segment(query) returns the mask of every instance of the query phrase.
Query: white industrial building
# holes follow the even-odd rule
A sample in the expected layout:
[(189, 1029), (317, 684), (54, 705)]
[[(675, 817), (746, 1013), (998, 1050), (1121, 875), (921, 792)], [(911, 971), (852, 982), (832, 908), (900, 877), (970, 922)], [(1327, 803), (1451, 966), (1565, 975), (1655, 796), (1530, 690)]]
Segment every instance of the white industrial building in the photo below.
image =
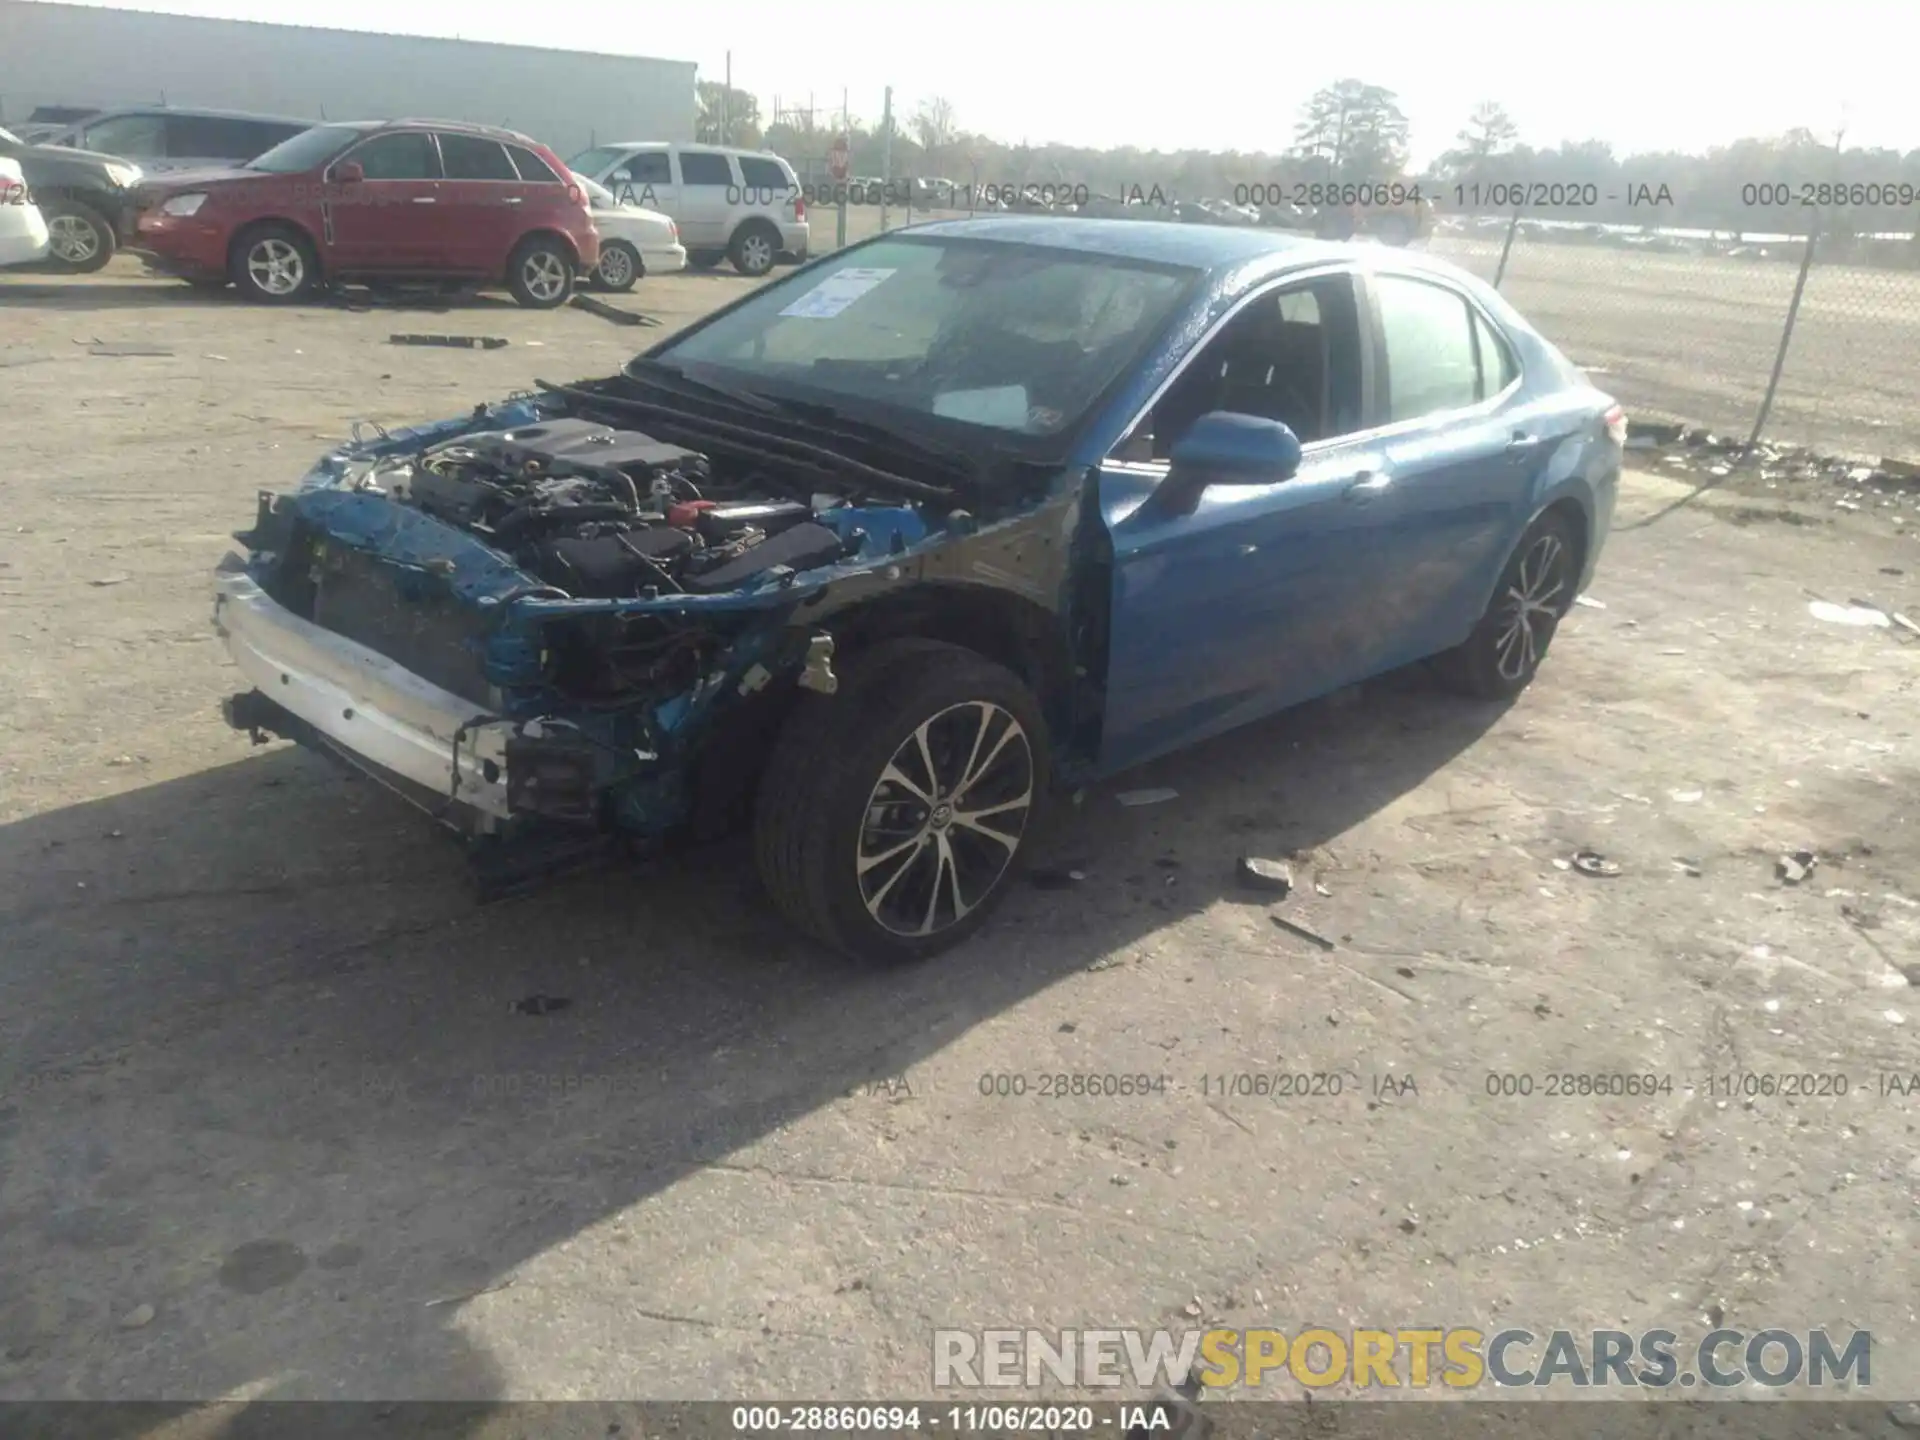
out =
[(489, 43), (172, 15), (27, 0), (0, 0), (0, 124), (25, 122), (37, 107), (112, 107), (156, 103), (332, 120), (419, 117), (504, 125), (542, 141), (564, 157), (607, 140), (693, 140), (696, 66), (691, 62)]

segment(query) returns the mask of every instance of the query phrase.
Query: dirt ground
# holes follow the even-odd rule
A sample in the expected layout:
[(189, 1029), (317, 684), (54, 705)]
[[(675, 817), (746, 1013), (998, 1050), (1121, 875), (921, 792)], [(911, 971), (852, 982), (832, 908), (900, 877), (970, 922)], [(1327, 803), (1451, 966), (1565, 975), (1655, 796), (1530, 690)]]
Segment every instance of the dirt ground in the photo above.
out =
[[(402, 803), (285, 744), (252, 749), (216, 713), (236, 678), (209, 630), (209, 575), (262, 488), (285, 486), (353, 421), (437, 418), (532, 384), (602, 373), (665, 331), (484, 302), (446, 314), (252, 309), (144, 280), (119, 264), (86, 281), (0, 280), (0, 634), (0, 1398), (925, 1397), (935, 1326), (1439, 1325), (1873, 1330), (1873, 1396), (1920, 1399), (1912, 1255), (1920, 1238), (1919, 1098), (1884, 1093), (1881, 1077), (1920, 1071), (1918, 639), (1815, 620), (1807, 592), (1920, 613), (1920, 545), (1873, 517), (1704, 494), (1634, 474), (1588, 606), (1573, 610), (1539, 684), (1504, 713), (1446, 697), (1414, 672), (1279, 718), (1096, 790), (1060, 815), (1037, 860), (1084, 875), (1060, 889), (1023, 884), (984, 936), (930, 967), (872, 974), (792, 939), (761, 903), (743, 853), (723, 846), (654, 871), (583, 877), (482, 912), (469, 904), (459, 855)], [(1490, 1098), (1487, 1077), (1564, 1072), (1669, 1076), (1671, 1092), (1644, 1098)], [(620, 303), (676, 326), (747, 282), (720, 274), (648, 281)], [(1146, 1097), (990, 1096), (996, 1075), (1165, 1075)], [(1844, 1074), (1846, 1098), (1716, 1097), (1707, 1076)], [(1343, 1093), (1308, 1099), (1221, 1098), (1216, 1076), (1337, 1073)], [(1297, 896), (1277, 906), (1235, 883), (1238, 856), (1297, 856)], [(395, 347), (394, 331), (498, 334), (512, 343), (492, 352)], [(1805, 846), (1821, 860), (1804, 884), (1783, 885), (1776, 858)], [(1562, 867), (1583, 848), (1619, 864), (1614, 878)], [(1123, 808), (1118, 789), (1172, 787), (1167, 803)], [(164, 346), (166, 356), (95, 355), (93, 342)], [(1333, 941), (1324, 952), (1272, 923), (1278, 913)], [(534, 993), (572, 1002), (541, 1017), (513, 1010)]]

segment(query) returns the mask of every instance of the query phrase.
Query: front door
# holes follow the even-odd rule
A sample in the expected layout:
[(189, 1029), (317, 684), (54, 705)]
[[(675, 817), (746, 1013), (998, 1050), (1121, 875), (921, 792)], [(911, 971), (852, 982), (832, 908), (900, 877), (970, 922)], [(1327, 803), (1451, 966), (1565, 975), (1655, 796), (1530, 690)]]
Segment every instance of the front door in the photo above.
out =
[(634, 152), (612, 168), (605, 177), (596, 177), (614, 195), (616, 203), (653, 210), (679, 218), (679, 189), (673, 174), (668, 150), (662, 148)]
[[(339, 157), (327, 173), (325, 231), (329, 268), (335, 272), (372, 273), (445, 268), (451, 239), (444, 215), (440, 161), (431, 131), (383, 131)], [(340, 164), (357, 161), (365, 173), (361, 180), (343, 184), (332, 180)]]
[[(1373, 413), (1371, 368), (1353, 275), (1337, 271), (1257, 296), (1189, 362), (1103, 469), (1099, 496), (1114, 555), (1101, 769), (1120, 769), (1339, 687), (1366, 673), (1361, 619), (1371, 590), (1392, 583), (1378, 537), (1388, 511), (1378, 503), (1394, 484), (1390, 457), (1369, 431)], [(1199, 415), (1220, 410), (1278, 420), (1293, 428), (1305, 446), (1299, 471), (1288, 479), (1209, 487), (1191, 514), (1175, 515), (1138, 503), (1166, 478), (1177, 438)]]

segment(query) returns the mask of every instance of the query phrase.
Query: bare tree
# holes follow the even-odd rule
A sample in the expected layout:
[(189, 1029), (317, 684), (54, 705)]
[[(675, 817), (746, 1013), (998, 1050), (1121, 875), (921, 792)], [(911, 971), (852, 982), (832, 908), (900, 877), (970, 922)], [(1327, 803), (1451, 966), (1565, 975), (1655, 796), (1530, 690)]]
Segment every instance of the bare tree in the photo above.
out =
[(910, 123), (915, 137), (923, 149), (931, 156), (953, 143), (957, 134), (955, 108), (949, 100), (936, 96), (925, 101), (919, 106)]

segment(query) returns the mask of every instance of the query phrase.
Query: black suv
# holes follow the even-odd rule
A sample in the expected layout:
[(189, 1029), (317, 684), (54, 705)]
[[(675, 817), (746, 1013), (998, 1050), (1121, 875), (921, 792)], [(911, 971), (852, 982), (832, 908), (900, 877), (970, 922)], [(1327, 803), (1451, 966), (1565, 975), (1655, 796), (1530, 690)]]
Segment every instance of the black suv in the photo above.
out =
[(0, 156), (18, 161), (29, 193), (48, 224), (50, 244), (46, 264), (55, 269), (75, 273), (95, 271), (106, 265), (117, 247), (117, 231), (143, 173), (139, 167), (115, 156), (57, 146), (28, 143), (0, 127)]

